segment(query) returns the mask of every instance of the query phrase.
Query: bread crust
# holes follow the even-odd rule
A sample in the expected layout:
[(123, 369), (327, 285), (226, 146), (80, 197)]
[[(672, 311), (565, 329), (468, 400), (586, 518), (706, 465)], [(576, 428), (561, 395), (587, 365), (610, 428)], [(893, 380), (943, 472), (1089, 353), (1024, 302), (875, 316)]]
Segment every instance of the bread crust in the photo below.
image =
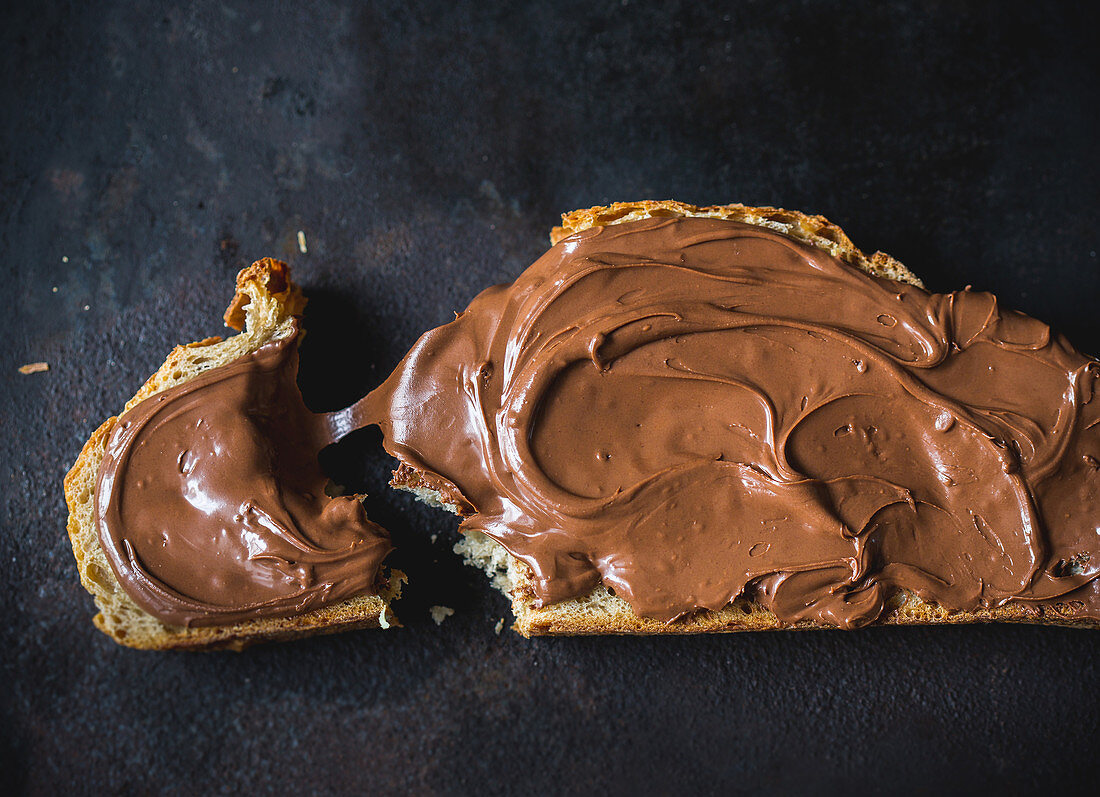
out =
[[(473, 566), (483, 569), (511, 600), (515, 621), (513, 629), (525, 637), (551, 635), (641, 635), (709, 633), (808, 628), (836, 628), (809, 621), (785, 624), (763, 605), (740, 596), (720, 611), (703, 610), (667, 623), (637, 615), (627, 602), (601, 585), (584, 597), (541, 607), (536, 605), (533, 571), (486, 536), (476, 532), (466, 535), (454, 548)], [(552, 246), (569, 235), (594, 227), (657, 217), (701, 217), (725, 219), (767, 228), (819, 248), (865, 272), (923, 287), (918, 277), (893, 257), (880, 251), (867, 257), (840, 228), (823, 217), (772, 207), (754, 207), (736, 204), (701, 207), (670, 200), (622, 202), (564, 213), (561, 225), (552, 229), (550, 239)], [(1076, 616), (1072, 604), (1060, 604), (1050, 607), (1021, 603), (970, 612), (950, 610), (907, 591), (898, 591), (889, 599), (882, 615), (872, 625), (936, 625), (999, 622), (1025, 623), (1100, 628), (1096, 621)], [(447, 485), (433, 486), (433, 476), (403, 464), (395, 471), (391, 486), (413, 492), (424, 501), (466, 517), (472, 507), (447, 500)]]
[(571, 234), (596, 226), (602, 226), (658, 217), (690, 217), (713, 218), (739, 222), (770, 229), (821, 249), (838, 258), (869, 273), (922, 287), (920, 279), (901, 263), (886, 253), (878, 251), (869, 257), (856, 247), (841, 228), (822, 216), (766, 206), (758, 207), (733, 204), (700, 207), (672, 200), (619, 202), (607, 206), (598, 206), (562, 214), (562, 226), (552, 228), (550, 235), (551, 246)]
[[(120, 644), (139, 649), (180, 650), (242, 649), (252, 644), (355, 629), (399, 625), (389, 603), (399, 595), (405, 575), (395, 570), (381, 581), (378, 595), (364, 595), (291, 617), (256, 619), (232, 625), (190, 628), (165, 624), (138, 607), (117, 582), (99, 542), (94, 513), (94, 483), (111, 433), (118, 416), (106, 419), (89, 438), (63, 482), (68, 512), (67, 530), (83, 586), (91, 593), (100, 612), (94, 617), (95, 626)], [(215, 337), (175, 347), (166, 360), (125, 405), (124, 412), (150, 396), (191, 379), (199, 373), (231, 361), (291, 332), (293, 318), (303, 312), (305, 301), (299, 288), (290, 280), (287, 265), (266, 257), (243, 270), (237, 275), (235, 295), (225, 315), (226, 324), (243, 332), (226, 340)]]

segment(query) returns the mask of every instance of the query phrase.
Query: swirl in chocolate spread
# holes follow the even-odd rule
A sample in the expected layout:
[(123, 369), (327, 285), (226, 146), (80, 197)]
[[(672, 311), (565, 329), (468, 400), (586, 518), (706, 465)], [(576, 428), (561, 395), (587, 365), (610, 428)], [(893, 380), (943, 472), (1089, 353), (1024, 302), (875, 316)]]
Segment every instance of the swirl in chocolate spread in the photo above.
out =
[(386, 531), (369, 520), (356, 497), (328, 497), (317, 453), (347, 432), (346, 413), (314, 414), (306, 408), (297, 386), (297, 331), (245, 356), (142, 401), (118, 418), (97, 477), (95, 501), (99, 539), (118, 581), (139, 606), (166, 623), (188, 626), (224, 625), (257, 618), (298, 614), (377, 589), (380, 563), (392, 548)]
[(849, 628), (874, 621), (893, 592), (903, 588), (950, 609), (1063, 603), (1081, 615), (1100, 619), (1100, 401), (1094, 398), (1100, 366), (1033, 318), (1001, 308), (991, 294), (963, 291), (943, 295), (867, 274), (824, 252), (769, 230), (727, 220), (650, 219), (587, 230), (560, 241), (512, 284), (486, 289), (455, 321), (424, 335), (385, 383), (363, 401), (365, 416), (382, 428), (386, 450), (436, 483), (456, 487), (475, 509), (462, 528), (481, 530), (532, 567), (540, 605), (580, 596), (604, 582), (643, 615), (668, 621), (698, 609), (719, 609), (743, 593), (790, 623), (805, 619)]

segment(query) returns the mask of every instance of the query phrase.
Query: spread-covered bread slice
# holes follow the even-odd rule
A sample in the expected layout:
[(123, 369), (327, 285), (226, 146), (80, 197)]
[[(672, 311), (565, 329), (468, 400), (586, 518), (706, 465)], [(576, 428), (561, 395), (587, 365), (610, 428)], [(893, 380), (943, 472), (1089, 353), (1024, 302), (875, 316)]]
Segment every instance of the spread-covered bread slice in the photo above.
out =
[(992, 295), (967, 291), (930, 295), (904, 266), (881, 252), (868, 258), (826, 219), (783, 210), (735, 205), (701, 208), (674, 202), (636, 202), (569, 213), (550, 238), (554, 247), (511, 285), (486, 289), (453, 323), (424, 334), (389, 379), (365, 400), (366, 416), (381, 427), (386, 448), (401, 462), (392, 484), (463, 516), (461, 552), (511, 597), (518, 632), (524, 634), (685, 633), (781, 628), (1012, 621), (1094, 626), (1100, 621), (1100, 479), (1100, 399), (1095, 398), (1100, 367), (1039, 321), (1000, 307)]
[(235, 297), (225, 315), (226, 324), (242, 332), (225, 340), (213, 338), (178, 347), (128, 403), (122, 415), (105, 421), (86, 444), (64, 483), (69, 512), (68, 531), (82, 582), (100, 608), (94, 623), (119, 643), (145, 649), (241, 648), (255, 642), (395, 624), (390, 602), (398, 596), (403, 574), (383, 570), (381, 560), (391, 549), (387, 532), (368, 520), (357, 497), (330, 497), (316, 456), (319, 449), (348, 432), (346, 413), (316, 414), (306, 409), (296, 386), (298, 323), (305, 301), (283, 263), (265, 258), (238, 274)]

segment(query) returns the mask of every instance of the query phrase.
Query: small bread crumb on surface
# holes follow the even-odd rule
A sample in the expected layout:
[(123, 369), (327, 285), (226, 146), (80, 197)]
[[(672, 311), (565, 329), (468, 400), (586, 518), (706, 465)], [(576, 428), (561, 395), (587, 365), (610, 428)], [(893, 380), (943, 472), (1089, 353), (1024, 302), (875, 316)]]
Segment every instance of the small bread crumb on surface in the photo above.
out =
[(49, 370), (49, 364), (46, 362), (33, 362), (20, 366), (18, 370), (20, 374), (27, 375), (41, 372), (45, 372)]
[(499, 636), (503, 628), (504, 623), (504, 619), (502, 618), (497, 621), (494, 628), (494, 633)]
[(455, 613), (452, 608), (444, 606), (435, 605), (435, 606), (430, 607), (429, 611), (433, 620), (437, 626), (441, 625), (444, 620)]
[(302, 254), (306, 254), (308, 250), (307, 249), (306, 240), (305, 236), (304, 231), (299, 230), (297, 233), (297, 241), (299, 249)]

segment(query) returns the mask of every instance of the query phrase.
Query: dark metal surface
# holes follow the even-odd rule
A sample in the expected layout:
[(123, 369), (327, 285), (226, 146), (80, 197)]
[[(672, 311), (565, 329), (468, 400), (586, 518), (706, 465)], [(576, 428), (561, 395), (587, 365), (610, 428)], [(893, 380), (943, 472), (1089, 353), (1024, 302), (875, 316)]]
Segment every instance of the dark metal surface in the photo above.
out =
[[(3, 334), (0, 386), (2, 753), (3, 788), (36, 793), (94, 792), (661, 793), (750, 791), (1033, 792), (1085, 785), (1099, 751), (1100, 633), (1023, 626), (782, 633), (710, 638), (526, 640), (493, 630), (507, 603), (452, 554), (455, 521), (384, 489), (389, 464), (374, 432), (358, 433), (325, 458), (336, 480), (371, 492), (370, 514), (392, 530), (411, 583), (398, 607), (404, 630), (353, 633), (231, 654), (165, 655), (123, 650), (93, 629), (65, 535), (61, 478), (94, 426), (124, 403), (174, 344), (217, 333), (236, 270), (264, 254), (289, 259), (311, 298), (301, 368), (305, 395), (316, 409), (341, 407), (378, 383), (422, 330), (446, 320), (483, 286), (512, 278), (541, 253), (558, 212), (617, 199), (656, 198), (779, 205), (828, 215), (862, 247), (890, 251), (939, 290), (970, 283), (1058, 326), (1087, 351), (1100, 352), (1097, 210), (1100, 140), (1096, 5), (840, 3), (643, 4), (623, 2), (556, 5), (419, 3), (271, 4), (32, 3), (9, 11), (0, 27)], [(427, 614), (434, 603), (456, 609), (438, 629)], [(49, 373), (18, 375), (21, 363), (49, 361)]]

